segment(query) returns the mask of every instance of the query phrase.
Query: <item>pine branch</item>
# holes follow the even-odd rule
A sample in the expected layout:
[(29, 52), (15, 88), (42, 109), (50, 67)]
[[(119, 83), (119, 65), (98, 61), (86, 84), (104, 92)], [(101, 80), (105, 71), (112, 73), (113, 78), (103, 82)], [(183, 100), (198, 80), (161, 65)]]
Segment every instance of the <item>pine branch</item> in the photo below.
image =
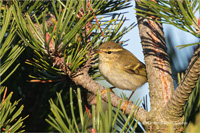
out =
[(1, 120), (0, 125), (0, 131), (3, 132), (24, 132), (24, 129), (22, 129), (26, 126), (22, 123), (24, 123), (24, 120), (29, 116), (27, 116), (23, 118), (21, 116), (21, 112), (23, 111), (24, 107), (24, 105), (19, 106), (21, 107), (16, 106), (18, 105), (20, 100), (14, 101), (13, 103), (10, 101), (14, 99), (12, 97), (13, 93), (14, 92), (12, 92), (7, 95), (7, 87), (3, 86), (2, 86), (0, 90), (0, 94), (1, 96), (3, 92), (4, 93), (0, 103), (0, 113), (1, 111), (0, 120)]
[[(84, 69), (82, 69), (78, 72), (75, 73), (71, 79), (74, 81), (76, 85), (80, 85), (86, 89), (91, 92), (95, 95), (97, 95), (97, 88), (99, 93), (100, 93), (105, 89), (107, 89), (100, 85), (91, 78), (88, 73), (89, 68), (92, 58), (89, 58), (84, 67), (81, 67)], [(140, 107), (139, 107), (137, 112), (136, 115), (136, 119), (140, 121), (141, 122), (145, 122), (146, 120), (147, 114), (148, 112), (144, 109)], [(121, 98), (113, 93), (111, 93), (111, 102), (112, 106), (117, 107), (120, 103)], [(125, 112), (125, 114), (130, 114), (133, 108), (137, 107), (136, 106), (135, 104), (129, 103), (129, 104)], [(101, 96), (101, 97), (104, 101), (108, 102), (108, 97), (106, 93)], [(123, 105), (125, 104), (126, 100), (123, 100), (121, 105), (120, 110), (123, 110)]]
[(183, 79), (179, 85), (176, 90), (173, 94), (171, 98), (168, 102), (163, 110), (163, 114), (166, 114), (162, 116), (164, 116), (169, 119), (173, 120), (177, 120), (177, 119), (182, 117), (184, 112), (184, 107), (194, 87), (197, 82), (198, 79), (200, 75), (200, 68), (199, 70), (200, 62), (200, 57), (199, 59), (200, 51), (200, 47), (198, 47), (193, 56), (187, 69)]

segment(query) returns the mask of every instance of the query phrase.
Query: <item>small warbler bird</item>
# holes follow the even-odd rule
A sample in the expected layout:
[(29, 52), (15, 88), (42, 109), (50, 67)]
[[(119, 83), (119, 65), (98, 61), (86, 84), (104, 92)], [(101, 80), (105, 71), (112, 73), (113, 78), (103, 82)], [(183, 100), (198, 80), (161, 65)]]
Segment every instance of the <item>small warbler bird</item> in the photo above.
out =
[[(110, 42), (103, 43), (95, 52), (99, 53), (99, 69), (104, 78), (111, 84), (115, 87), (121, 89), (127, 90), (131, 90), (133, 91), (128, 100), (126, 104), (128, 104), (131, 97), (136, 89), (142, 85), (147, 82), (146, 71), (145, 65), (136, 58), (133, 54), (116, 43), (112, 42), (108, 41)], [(123, 112), (125, 111), (124, 109)]]

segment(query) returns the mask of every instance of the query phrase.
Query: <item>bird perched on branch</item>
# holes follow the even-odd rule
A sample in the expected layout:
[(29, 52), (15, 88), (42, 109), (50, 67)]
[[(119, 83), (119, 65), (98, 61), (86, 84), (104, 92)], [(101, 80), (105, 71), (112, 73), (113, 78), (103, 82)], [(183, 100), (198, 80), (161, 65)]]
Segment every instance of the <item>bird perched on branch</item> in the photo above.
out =
[(131, 90), (133, 91), (124, 106), (123, 112), (125, 111), (131, 97), (136, 89), (141, 86), (145, 83), (147, 82), (146, 71), (145, 65), (136, 58), (133, 54), (116, 43), (112, 42), (108, 42), (104, 43), (95, 51), (100, 54), (99, 55), (99, 69), (104, 78), (111, 84), (115, 87), (120, 89), (127, 90)]

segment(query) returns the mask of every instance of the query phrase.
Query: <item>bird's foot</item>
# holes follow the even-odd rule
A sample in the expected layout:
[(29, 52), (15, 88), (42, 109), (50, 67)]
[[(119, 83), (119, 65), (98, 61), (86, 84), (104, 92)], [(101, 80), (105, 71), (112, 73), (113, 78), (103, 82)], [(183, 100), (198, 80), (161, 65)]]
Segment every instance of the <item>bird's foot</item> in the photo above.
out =
[(101, 92), (101, 96), (108, 92), (109, 90), (113, 93), (115, 93), (111, 90), (115, 87), (110, 87), (112, 88), (102, 90)]
[(127, 100), (123, 106), (123, 114), (124, 114), (127, 107), (129, 103), (132, 103), (132, 101)]

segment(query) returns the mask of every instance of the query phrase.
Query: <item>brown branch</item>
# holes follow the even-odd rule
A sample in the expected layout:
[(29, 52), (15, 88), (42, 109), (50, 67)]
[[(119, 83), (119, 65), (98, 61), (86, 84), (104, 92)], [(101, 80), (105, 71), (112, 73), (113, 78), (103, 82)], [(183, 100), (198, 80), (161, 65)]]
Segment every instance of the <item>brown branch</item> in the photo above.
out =
[[(95, 95), (98, 93), (101, 93), (105, 88), (100, 85), (91, 78), (88, 73), (89, 67), (89, 66), (91, 59), (89, 59), (85, 65), (84, 69), (78, 72), (71, 78), (75, 83), (77, 85), (81, 85), (81, 86), (89, 91)], [(136, 115), (136, 119), (140, 121), (141, 122), (146, 122), (146, 119), (148, 112), (144, 109), (140, 107), (139, 107), (137, 112)], [(118, 106), (120, 102), (121, 98), (113, 93), (111, 93), (111, 102), (112, 106), (117, 107), (119, 107)], [(125, 114), (129, 114), (133, 111), (131, 110), (136, 107), (136, 105), (131, 103), (130, 102), (125, 112)], [(108, 102), (107, 92), (100, 97), (105, 101)], [(122, 100), (122, 103), (120, 109), (123, 110), (123, 105), (125, 104), (126, 100)], [(98, 92), (97, 91), (98, 88)]]
[[(144, 17), (138, 16), (137, 17), (138, 24), (140, 35), (141, 41), (145, 58), (146, 69), (147, 71), (147, 76), (149, 85), (151, 105), (151, 111), (154, 110), (158, 111), (162, 109), (170, 98), (173, 91), (174, 91), (173, 80), (171, 74), (171, 70), (168, 56), (167, 51), (162, 25), (151, 20), (143, 18)], [(137, 2), (140, 2), (140, 0), (136, 0), (136, 8), (143, 10), (146, 10), (138, 6)], [(155, 19), (152, 16), (151, 19)]]
[(175, 120), (182, 117), (184, 112), (184, 107), (194, 87), (197, 82), (198, 78), (200, 75), (200, 57), (199, 59), (200, 53), (200, 45), (195, 52), (192, 58), (184, 76), (184, 77), (181, 82), (178, 86), (176, 90), (173, 94), (171, 98), (166, 105), (162, 112), (162, 113), (166, 115), (163, 115), (166, 119)]

